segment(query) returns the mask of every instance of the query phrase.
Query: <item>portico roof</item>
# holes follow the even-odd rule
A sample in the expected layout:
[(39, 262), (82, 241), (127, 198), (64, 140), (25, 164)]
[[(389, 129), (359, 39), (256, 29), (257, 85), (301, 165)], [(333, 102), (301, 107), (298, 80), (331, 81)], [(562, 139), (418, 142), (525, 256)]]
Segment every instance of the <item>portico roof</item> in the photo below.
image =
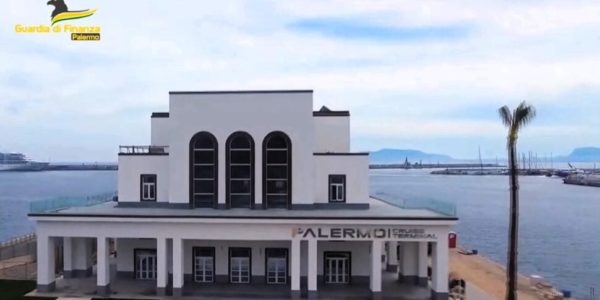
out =
[(153, 207), (117, 207), (117, 202), (107, 202), (91, 206), (81, 207), (73, 207), (54, 211), (38, 213), (30, 213), (29, 217), (94, 217), (127, 218), (145, 218), (150, 216), (154, 218), (223, 218), (246, 219), (306, 219), (357, 220), (427, 220), (454, 221), (459, 220), (456, 216), (439, 212), (432, 209), (422, 208), (407, 208), (400, 204), (396, 204), (372, 197), (369, 200), (369, 208), (365, 209), (340, 208), (328, 209), (247, 209), (242, 208), (224, 209), (200, 208), (188, 209)]

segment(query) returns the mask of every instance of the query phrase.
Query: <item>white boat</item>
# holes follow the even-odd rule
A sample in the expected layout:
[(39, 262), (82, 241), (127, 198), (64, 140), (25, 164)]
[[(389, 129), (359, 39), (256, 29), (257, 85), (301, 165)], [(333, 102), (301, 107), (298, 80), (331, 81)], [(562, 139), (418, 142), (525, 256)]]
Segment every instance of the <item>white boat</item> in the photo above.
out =
[(20, 153), (0, 153), (0, 171), (40, 171), (45, 169), (50, 163), (44, 162), (38, 162), (32, 161), (27, 159), (26, 156)]

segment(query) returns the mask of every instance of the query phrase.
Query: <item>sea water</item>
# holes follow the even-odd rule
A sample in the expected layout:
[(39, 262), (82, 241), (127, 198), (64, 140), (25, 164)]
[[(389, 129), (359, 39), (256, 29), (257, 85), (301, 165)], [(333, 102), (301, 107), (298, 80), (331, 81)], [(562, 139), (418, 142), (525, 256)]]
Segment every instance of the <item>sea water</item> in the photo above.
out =
[(29, 203), (33, 201), (61, 197), (72, 197), (96, 195), (116, 191), (117, 185), (117, 173), (113, 171), (51, 171), (47, 172), (0, 172), (0, 241), (34, 232), (34, 223), (26, 217), (29, 210)]
[[(600, 292), (600, 188), (562, 184), (561, 178), (540, 176), (520, 176), (519, 272), (526, 275), (538, 274), (547, 279), (558, 288), (574, 291), (576, 297), (585, 298), (592, 286)], [(507, 176), (474, 176), (430, 175), (430, 170), (370, 170), (370, 185), (371, 193), (384, 192), (401, 198), (424, 199), (435, 199), (456, 204), (459, 222), (455, 229), (458, 234), (459, 244), (468, 249), (477, 249), (480, 254), (488, 257), (502, 264), (506, 263), (508, 235), (509, 191), (509, 180)]]
[[(566, 185), (557, 177), (520, 177), (520, 209), (519, 272), (526, 275), (539, 274), (554, 283), (558, 288), (571, 290), (580, 298), (585, 298), (591, 286), (600, 291), (600, 188)], [(370, 175), (370, 185), (371, 193), (383, 192), (394, 195), (400, 199), (435, 199), (456, 204), (460, 220), (455, 229), (459, 235), (459, 243), (465, 248), (476, 249), (483, 255), (504, 264), (506, 260), (509, 198), (508, 176), (463, 176), (429, 175), (430, 170), (371, 170)], [(50, 172), (0, 173), (0, 241), (32, 232), (35, 226), (27, 217), (30, 201), (65, 196), (86, 196), (115, 191), (117, 187), (117, 177), (115, 171), (57, 171)]]

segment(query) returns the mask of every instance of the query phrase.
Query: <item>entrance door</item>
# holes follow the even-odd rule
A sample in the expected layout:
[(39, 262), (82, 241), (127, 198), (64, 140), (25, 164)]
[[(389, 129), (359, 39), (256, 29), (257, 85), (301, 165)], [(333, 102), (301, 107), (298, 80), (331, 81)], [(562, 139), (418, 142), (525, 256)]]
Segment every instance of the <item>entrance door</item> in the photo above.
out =
[(287, 281), (287, 267), (288, 261), (287, 257), (288, 251), (284, 248), (265, 248), (266, 258), (266, 282), (269, 284), (285, 284)]
[(350, 252), (325, 252), (324, 277), (326, 283), (346, 284), (350, 282), (350, 278), (351, 274), (350, 270)]
[(250, 273), (251, 275), (250, 260), (251, 252), (250, 248), (230, 248), (230, 283), (250, 283)]
[(214, 248), (208, 247), (196, 247), (193, 249), (194, 253), (194, 281), (196, 282), (209, 283), (214, 282)]
[(155, 250), (134, 250), (135, 254), (136, 264), (135, 274), (137, 279), (149, 280), (156, 279), (157, 265), (156, 266), (157, 259)]

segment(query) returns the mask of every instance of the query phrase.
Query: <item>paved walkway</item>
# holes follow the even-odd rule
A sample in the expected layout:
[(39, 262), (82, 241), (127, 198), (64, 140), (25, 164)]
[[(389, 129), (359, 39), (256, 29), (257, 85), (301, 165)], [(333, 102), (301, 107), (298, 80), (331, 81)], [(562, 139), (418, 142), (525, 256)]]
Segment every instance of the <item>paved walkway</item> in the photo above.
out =
[[(239, 299), (285, 299), (290, 297), (290, 290), (289, 285), (274, 286), (270, 285), (251, 285), (217, 284), (205, 285), (186, 283), (182, 299), (220, 299), (225, 298), (230, 300)], [(156, 281), (135, 280), (130, 278), (112, 278), (111, 283), (112, 298), (142, 299), (174, 299), (174, 297), (156, 297)], [(96, 296), (96, 277), (69, 279), (57, 278), (56, 283), (56, 292), (38, 294), (36, 290), (27, 296), (49, 296), (69, 298), (78, 297), (82, 299), (88, 299)], [(383, 281), (382, 299), (415, 300), (429, 300), (430, 292), (429, 288), (399, 283), (396, 279), (396, 274), (384, 272), (382, 277)], [(371, 294), (368, 283), (361, 284), (339, 285), (329, 285), (319, 284), (318, 289), (318, 299), (371, 299)]]

